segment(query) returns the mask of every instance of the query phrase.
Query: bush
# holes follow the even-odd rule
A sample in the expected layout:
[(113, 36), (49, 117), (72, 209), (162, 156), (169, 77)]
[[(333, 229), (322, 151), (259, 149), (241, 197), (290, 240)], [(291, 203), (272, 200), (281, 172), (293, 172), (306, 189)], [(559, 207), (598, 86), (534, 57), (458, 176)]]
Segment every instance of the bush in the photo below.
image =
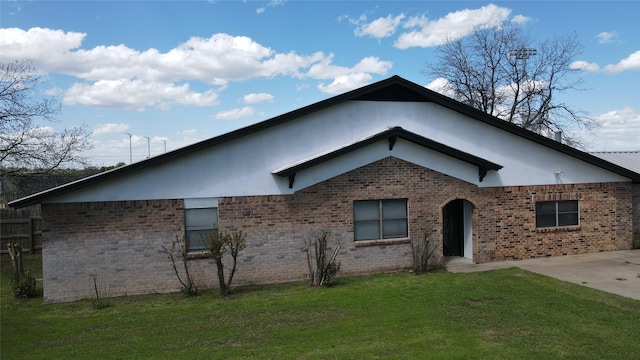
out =
[(424, 274), (428, 272), (432, 269), (432, 264), (430, 264), (438, 249), (438, 241), (437, 239), (430, 230), (423, 231), (421, 236), (416, 233), (412, 238), (413, 271), (417, 274)]
[(306, 252), (309, 271), (309, 275), (311, 286), (319, 287), (322, 286), (330, 286), (340, 269), (340, 263), (335, 261), (341, 246), (341, 242), (338, 242), (335, 246), (332, 253), (328, 255), (328, 249), (327, 232), (322, 232), (317, 238), (312, 241), (308, 241), (305, 245), (304, 250)]
[(633, 248), (636, 249), (640, 249), (640, 233), (635, 233), (637, 234), (633, 234)]
[(39, 291), (37, 290), (36, 281), (35, 277), (32, 275), (32, 271), (29, 267), (24, 272), (23, 276), (16, 282), (12, 282), (12, 289), (15, 297), (22, 298), (31, 298), (39, 296)]
[[(164, 252), (168, 257), (172, 264), (174, 272), (181, 285), (181, 292), (187, 296), (194, 296), (198, 295), (198, 288), (192, 278), (190, 272), (190, 268), (188, 260), (188, 256), (186, 248), (184, 244), (185, 240), (180, 241), (176, 236), (176, 241), (171, 244), (173, 245), (169, 248), (162, 246)], [(182, 263), (184, 271), (184, 279), (179, 273), (177, 263)]]
[[(218, 280), (220, 288), (220, 295), (227, 296), (231, 294), (231, 286), (237, 267), (237, 260), (239, 252), (246, 248), (246, 234), (240, 231), (229, 233), (217, 230), (203, 237), (202, 240), (206, 247), (211, 253), (216, 263)], [(224, 264), (223, 259), (227, 253), (231, 255), (232, 261), (231, 270), (227, 278), (225, 278), (224, 269)]]

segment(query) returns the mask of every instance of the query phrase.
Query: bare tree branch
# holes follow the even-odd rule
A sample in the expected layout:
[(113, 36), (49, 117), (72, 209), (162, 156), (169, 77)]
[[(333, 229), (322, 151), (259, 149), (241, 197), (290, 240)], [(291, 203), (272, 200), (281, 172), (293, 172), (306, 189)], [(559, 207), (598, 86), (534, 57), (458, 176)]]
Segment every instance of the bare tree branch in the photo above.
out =
[(41, 81), (41, 76), (28, 59), (14, 62), (0, 64), (0, 165), (1, 175), (6, 178), (25, 170), (41, 173), (49, 173), (54, 170), (63, 167), (76, 167), (80, 165), (86, 165), (86, 161), (81, 155), (82, 151), (92, 148), (88, 137), (90, 132), (85, 126), (71, 127), (58, 132), (46, 124), (54, 122), (61, 109), (60, 104), (53, 98), (39, 97), (35, 90)]
[[(52, 176), (53, 171), (66, 167), (70, 168), (88, 165), (87, 161), (81, 156), (82, 152), (91, 148), (89, 137), (90, 131), (84, 126), (68, 128), (61, 131), (55, 131), (48, 123), (56, 122), (56, 116), (61, 112), (60, 104), (53, 98), (41, 97), (36, 90), (42, 79), (38, 72), (29, 60), (24, 60), (0, 64), (0, 177), (15, 184), (21, 183), (18, 178), (24, 174)], [(29, 189), (20, 189), (19, 192), (24, 196), (30, 193)]]
[(581, 90), (581, 79), (574, 76), (578, 70), (571, 68), (571, 64), (583, 49), (575, 34), (561, 36), (535, 43), (519, 26), (512, 23), (504, 23), (488, 28), (478, 28), (469, 36), (451, 40), (437, 49), (437, 61), (428, 64), (423, 73), (446, 79), (451, 93), (455, 99), (497, 117), (548, 137), (557, 131), (562, 131), (565, 143), (575, 146), (580, 146), (580, 141), (572, 134), (572, 130), (578, 128), (593, 129), (596, 124), (586, 113), (558, 101), (560, 94), (569, 90)]

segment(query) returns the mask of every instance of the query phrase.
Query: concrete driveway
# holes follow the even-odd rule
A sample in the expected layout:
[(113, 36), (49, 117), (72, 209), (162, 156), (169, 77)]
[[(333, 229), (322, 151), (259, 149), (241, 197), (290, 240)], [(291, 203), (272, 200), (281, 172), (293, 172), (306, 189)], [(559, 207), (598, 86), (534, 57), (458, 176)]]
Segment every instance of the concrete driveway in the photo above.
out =
[(506, 261), (482, 264), (475, 264), (465, 258), (453, 258), (447, 259), (447, 270), (451, 272), (468, 272), (483, 271), (502, 268), (515, 267), (574, 283), (611, 293), (635, 299), (640, 300), (640, 249), (632, 250), (552, 257), (514, 261)]

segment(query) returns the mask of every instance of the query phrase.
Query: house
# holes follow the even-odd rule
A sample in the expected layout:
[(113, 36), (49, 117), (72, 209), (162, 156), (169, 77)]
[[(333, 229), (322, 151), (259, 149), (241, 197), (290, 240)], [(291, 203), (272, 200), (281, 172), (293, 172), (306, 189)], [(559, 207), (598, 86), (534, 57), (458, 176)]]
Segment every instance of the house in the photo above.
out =
[(189, 260), (200, 287), (217, 287), (213, 261), (203, 253), (198, 235), (216, 229), (246, 232), (248, 245), (240, 254), (234, 285), (304, 280), (308, 272), (304, 243), (326, 230), (333, 241), (343, 241), (339, 257), (342, 274), (362, 274), (397, 270), (412, 266), (411, 240), (426, 233), (439, 241), (438, 256), (463, 256), (477, 263), (628, 249), (632, 247), (632, 186), (640, 182), (639, 173), (523, 129), (493, 117), (399, 77), (395, 76), (226, 134), (139, 162), (57, 187), (10, 203), (14, 208), (41, 203), (44, 220), (43, 278), (45, 302), (62, 302), (93, 296), (95, 280), (107, 296), (173, 291), (180, 287), (161, 247), (183, 238), (192, 256)]

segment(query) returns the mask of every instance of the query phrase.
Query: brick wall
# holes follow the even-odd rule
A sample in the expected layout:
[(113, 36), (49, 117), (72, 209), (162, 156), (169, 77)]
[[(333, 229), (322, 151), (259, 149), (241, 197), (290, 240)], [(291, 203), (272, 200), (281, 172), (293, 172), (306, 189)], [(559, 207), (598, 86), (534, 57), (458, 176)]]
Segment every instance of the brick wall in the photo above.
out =
[(49, 302), (67, 301), (94, 296), (94, 276), (102, 296), (113, 296), (149, 293), (168, 290), (176, 288), (172, 274), (161, 245), (169, 245), (176, 235), (183, 232), (183, 222), (182, 201), (174, 200), (163, 201), (135, 201), (63, 204), (42, 204), (42, 211), (44, 220), (43, 229), (45, 242), (43, 247), (44, 301)]
[[(631, 248), (631, 231), (632, 227), (631, 204), (631, 183), (603, 183), (599, 184), (553, 185), (482, 189), (483, 200), (480, 207), (480, 212), (490, 212), (494, 223), (495, 230), (482, 226), (479, 237), (489, 239), (495, 243), (495, 256), (475, 259), (480, 262), (576, 254), (627, 249)], [(535, 229), (535, 201), (579, 200), (579, 226), (558, 228)]]
[[(442, 250), (442, 208), (453, 199), (464, 199), (473, 204), (473, 258), (479, 262), (626, 249), (631, 248), (632, 210), (632, 188), (630, 183), (565, 185), (495, 188), (482, 188), (431, 170), (395, 158), (389, 157), (299, 191), (292, 195), (219, 198), (219, 227), (230, 231), (241, 230), (247, 234), (248, 247), (241, 252), (234, 285), (305, 280), (308, 270), (304, 248), (305, 243), (327, 230), (331, 244), (342, 240), (342, 246), (338, 259), (341, 263), (341, 274), (361, 274), (402, 269), (411, 266), (411, 247), (408, 239), (381, 242), (357, 243), (353, 241), (353, 200), (408, 198), (410, 238), (429, 231), (440, 239), (439, 255)], [(93, 296), (93, 275), (106, 296), (114, 296), (179, 290), (179, 285), (162, 249), (184, 232), (182, 200), (164, 200), (78, 204), (43, 204), (45, 240), (43, 263), (46, 302), (66, 301)], [(540, 231), (535, 228), (535, 200), (580, 199), (580, 227)], [(209, 257), (190, 260), (193, 275), (200, 287), (216, 287), (215, 266)]]
[(441, 233), (440, 205), (457, 196), (467, 197), (477, 193), (477, 187), (471, 184), (395, 158), (387, 158), (302, 190), (290, 196), (266, 196), (223, 198), (219, 199), (219, 225), (224, 230), (242, 230), (248, 234), (249, 246), (245, 249), (237, 280), (243, 282), (262, 282), (299, 279), (303, 279), (308, 271), (304, 248), (305, 241), (312, 240), (324, 231), (328, 231), (330, 242), (342, 241), (342, 246), (338, 258), (341, 263), (341, 274), (362, 274), (401, 269), (411, 266), (412, 257), (409, 239), (404, 239), (364, 245), (353, 241), (353, 200), (364, 200), (400, 198), (408, 198), (410, 235), (419, 236), (426, 230)]
[(633, 214), (633, 232), (639, 234), (640, 234), (640, 184), (633, 184), (632, 190), (633, 208), (632, 212)]

